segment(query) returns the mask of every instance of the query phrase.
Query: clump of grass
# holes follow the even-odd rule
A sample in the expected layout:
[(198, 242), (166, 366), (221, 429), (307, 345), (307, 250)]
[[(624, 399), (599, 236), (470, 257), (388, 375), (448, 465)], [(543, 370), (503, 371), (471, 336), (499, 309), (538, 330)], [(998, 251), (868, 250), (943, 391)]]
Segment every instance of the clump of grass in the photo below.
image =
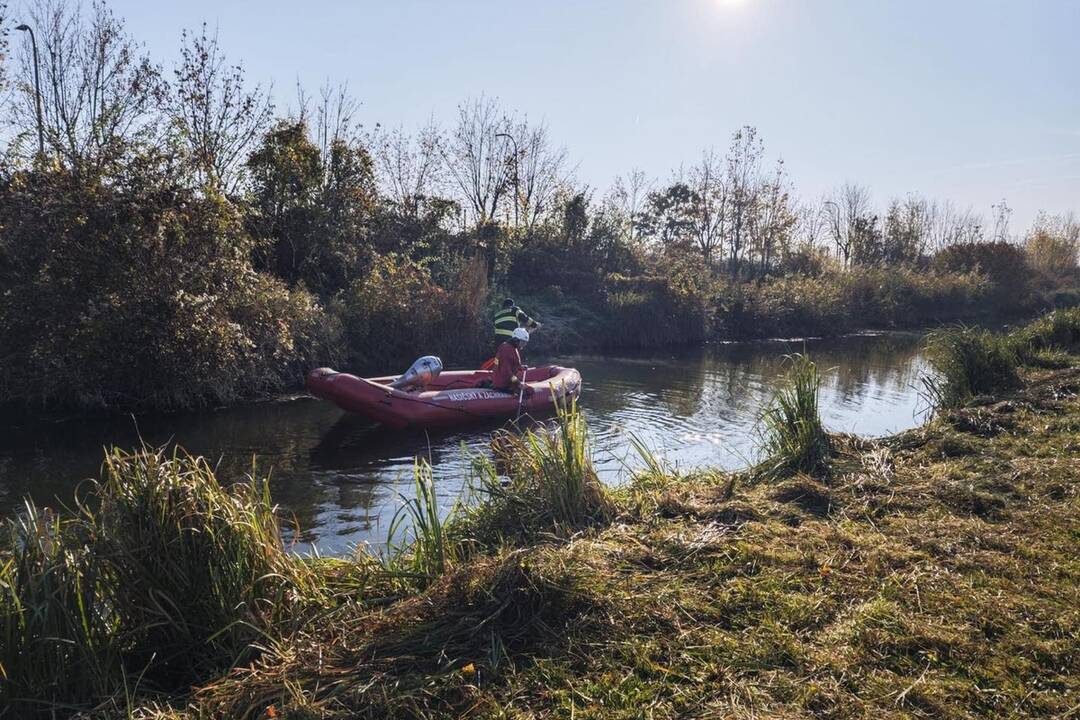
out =
[(306, 615), (306, 608), (322, 606), (323, 592), (308, 564), (285, 552), (265, 481), (253, 479), (226, 490), (205, 459), (145, 448), (135, 452), (109, 451), (99, 481), (93, 482), (73, 515), (48, 514), (29, 505), (24, 517), (9, 522), (9, 548), (0, 554), (0, 702), (19, 709), (19, 717), (41, 714), (51, 717), (126, 696), (136, 687), (168, 691), (180, 689), (260, 653), (262, 647), (293, 629)]
[(1056, 350), (1067, 352), (1080, 347), (1080, 307), (1051, 312), (1014, 333), (1015, 340), (1033, 351)]
[[(557, 408), (557, 421), (553, 430), (529, 430), (520, 434), (508, 431), (499, 434), (492, 443), (495, 453), (494, 462), (485, 457), (474, 458), (472, 486), (482, 501), (466, 510), (456, 531), (468, 542), (490, 548), (504, 541), (519, 542), (535, 538), (544, 533), (566, 535), (589, 526), (610, 521), (614, 507), (593, 466), (587, 428), (574, 400)], [(506, 471), (505, 480), (498, 469)]]
[(813, 475), (825, 471), (832, 451), (832, 445), (820, 418), (818, 399), (821, 380), (816, 364), (805, 354), (789, 356), (790, 366), (786, 383), (776, 394), (762, 416), (764, 434), (762, 447), (764, 458), (757, 466), (754, 474), (759, 478), (772, 480), (798, 473)]
[(7, 523), (9, 550), (0, 555), (0, 704), (15, 716), (24, 717), (44, 712), (49, 705), (81, 706), (114, 693), (121, 675), (118, 619), (102, 596), (107, 591), (97, 566), (86, 557), (83, 527), (28, 502), (25, 513)]
[(306, 567), (284, 551), (266, 480), (254, 479), (223, 489), (207, 461), (175, 450), (171, 455), (157, 449), (128, 452), (114, 449), (106, 455), (102, 481), (93, 484), (89, 501), (83, 503), (83, 522), (94, 539), (91, 550), (95, 561), (110, 573), (111, 601), (132, 647), (131, 661), (153, 666), (152, 678), (183, 683), (252, 656), (256, 644), (300, 598), (318, 595)]
[[(388, 533), (385, 567), (394, 576), (426, 585), (447, 571), (458, 556), (457, 544), (450, 538), (448, 527), (453, 521), (457, 510), (456, 505), (444, 518), (440, 513), (437, 497), (435, 493), (431, 464), (426, 460), (417, 458), (414, 469), (415, 498), (406, 498), (391, 520)], [(411, 541), (403, 538), (411, 532)]]
[(932, 406), (941, 409), (959, 408), (977, 395), (990, 394), (1017, 387), (1020, 381), (1018, 371), (1021, 366), (1061, 367), (1068, 364), (1067, 353), (1080, 347), (1080, 307), (1052, 312), (1025, 326), (1008, 333), (995, 333), (981, 329), (962, 327), (929, 333), (927, 340), (927, 356), (937, 376), (924, 378), (923, 384)]
[(961, 327), (929, 333), (926, 344), (926, 355), (937, 376), (922, 379), (931, 405), (940, 408), (959, 408), (973, 397), (1018, 386), (1019, 378), (1017, 370), (1022, 360), (1014, 337), (996, 334), (983, 329)]

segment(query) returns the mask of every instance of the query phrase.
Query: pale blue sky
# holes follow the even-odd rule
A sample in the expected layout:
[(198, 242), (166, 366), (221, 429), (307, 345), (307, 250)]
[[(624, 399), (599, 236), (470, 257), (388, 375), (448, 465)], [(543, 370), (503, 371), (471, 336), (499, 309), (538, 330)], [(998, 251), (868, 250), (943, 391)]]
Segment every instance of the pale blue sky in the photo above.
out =
[(544, 119), (578, 165), (578, 179), (604, 190), (615, 176), (637, 166), (662, 179), (681, 163), (692, 163), (707, 144), (725, 148), (733, 131), (745, 123), (758, 126), (770, 158), (784, 157), (800, 196), (812, 198), (848, 180), (870, 186), (878, 203), (913, 190), (988, 214), (990, 204), (1004, 197), (1015, 210), (1014, 227), (1029, 222), (1037, 210), (1080, 210), (1080, 0), (915, 0), (883, 2), (872, 0), (417, 0), (296, 3), (277, 0), (156, 2), (115, 0), (111, 4), (159, 61), (171, 66), (182, 27), (216, 26), (228, 55), (244, 61), (253, 79), (274, 82), (280, 107), (293, 100), (295, 79), (314, 89), (325, 80), (345, 81), (363, 103), (363, 122), (415, 127), (430, 115), (447, 122), (462, 99), (485, 92), (535, 119)]

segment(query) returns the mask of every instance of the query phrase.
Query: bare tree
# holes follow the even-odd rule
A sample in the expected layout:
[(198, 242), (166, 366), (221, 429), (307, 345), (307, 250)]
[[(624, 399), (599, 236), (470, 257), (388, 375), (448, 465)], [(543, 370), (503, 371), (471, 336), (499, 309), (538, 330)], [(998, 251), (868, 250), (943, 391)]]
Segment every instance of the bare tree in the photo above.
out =
[(846, 268), (849, 263), (854, 246), (857, 241), (861, 225), (870, 214), (871, 208), (869, 191), (865, 187), (849, 183), (843, 186), (833, 197), (823, 203), (829, 232), (837, 254)]
[(558, 190), (567, 183), (568, 179), (566, 148), (553, 146), (550, 142), (547, 127), (543, 123), (532, 126), (525, 120), (515, 124), (509, 134), (513, 139), (511, 143), (512, 152), (516, 150), (517, 156), (511, 160), (510, 181), (515, 194), (513, 200), (516, 204), (515, 220), (529, 230), (533, 229), (537, 223), (551, 208)]
[(814, 249), (820, 248), (827, 240), (828, 229), (826, 219), (826, 210), (822, 200), (816, 203), (801, 205), (797, 211), (797, 219), (796, 234), (801, 245)]
[(632, 169), (625, 179), (621, 176), (616, 178), (609, 195), (611, 203), (622, 216), (626, 225), (627, 237), (632, 242), (640, 238), (640, 217), (647, 197), (653, 188), (653, 183), (641, 169)]
[(786, 256), (790, 249), (792, 236), (798, 220), (797, 216), (791, 205), (789, 184), (783, 160), (779, 160), (772, 175), (762, 180), (750, 223), (751, 245), (758, 255), (760, 275), (766, 274), (777, 256)]
[(512, 128), (512, 121), (495, 99), (482, 97), (462, 103), (458, 109), (458, 122), (440, 148), (451, 186), (463, 200), (463, 205), (471, 209), (478, 224), (484, 224), (493, 220), (509, 185), (512, 169), (510, 150), (511, 142), (504, 137)]
[(229, 63), (220, 47), (216, 33), (210, 37), (204, 24), (199, 35), (185, 31), (182, 35), (181, 60), (174, 72), (176, 83), (167, 107), (173, 129), (181, 145), (187, 149), (196, 181), (202, 186), (229, 193), (235, 192), (243, 181), (244, 162), (250, 149), (269, 125), (273, 112), (269, 94), (259, 84), (249, 90), (243, 65)]
[(706, 264), (711, 264), (715, 250), (722, 245), (729, 209), (728, 186), (725, 180), (723, 162), (713, 149), (709, 148), (703, 152), (700, 163), (692, 167), (687, 174), (687, 184), (694, 193), (696, 201), (696, 222), (693, 231), (695, 242)]
[(320, 87), (318, 98), (313, 103), (299, 83), (297, 87), (298, 105), (298, 119), (311, 130), (314, 142), (325, 164), (332, 153), (332, 148), (335, 143), (343, 142), (349, 145), (354, 145), (363, 142), (359, 126), (355, 119), (361, 103), (349, 92), (347, 83), (336, 85), (327, 83)]
[(728, 229), (729, 260), (731, 267), (732, 277), (737, 277), (745, 249), (747, 229), (754, 206), (757, 202), (758, 180), (760, 173), (760, 164), (763, 153), (763, 144), (757, 136), (757, 130), (749, 125), (734, 133), (727, 159), (726, 182), (729, 200)]
[(949, 200), (939, 204), (934, 202), (930, 209), (930, 245), (936, 252), (951, 245), (979, 242), (983, 239), (982, 219), (970, 209), (959, 211)]
[(883, 259), (888, 263), (916, 261), (928, 252), (931, 241), (933, 217), (933, 206), (926, 199), (911, 195), (902, 201), (893, 199), (887, 211), (885, 222)]
[[(151, 137), (156, 119), (154, 111), (161, 87), (160, 71), (127, 33), (123, 22), (102, 3), (92, 3), (88, 17), (84, 17), (79, 5), (60, 0), (47, 0), (31, 7), (30, 18), (38, 33), (42, 121), (47, 151), (78, 172), (100, 172), (108, 164), (118, 159), (131, 143)], [(12, 113), (15, 126), (26, 130), (37, 126), (33, 57), (28, 45), (22, 54)]]
[(415, 136), (408, 136), (401, 127), (382, 134), (375, 143), (377, 167), (384, 191), (403, 214), (414, 218), (424, 201), (432, 196), (442, 179), (442, 157), (440, 151), (441, 138), (437, 127), (431, 119)]

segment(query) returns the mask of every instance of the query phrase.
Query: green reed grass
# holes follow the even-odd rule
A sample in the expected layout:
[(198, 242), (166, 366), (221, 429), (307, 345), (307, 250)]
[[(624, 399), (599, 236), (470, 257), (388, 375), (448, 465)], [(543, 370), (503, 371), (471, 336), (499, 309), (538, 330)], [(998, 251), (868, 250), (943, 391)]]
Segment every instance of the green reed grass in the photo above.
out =
[(825, 471), (832, 450), (831, 443), (820, 418), (818, 400), (821, 378), (816, 364), (806, 354), (795, 354), (787, 358), (790, 364), (785, 386), (776, 393), (761, 417), (764, 429), (762, 449), (764, 457), (756, 468), (756, 475), (764, 479), (775, 479), (797, 473), (816, 474)]
[(1080, 307), (1053, 311), (1012, 334), (1014, 343), (1029, 351), (1055, 350), (1068, 352), (1080, 348)]
[(937, 376), (923, 378), (923, 385), (932, 407), (951, 408), (959, 407), (975, 396), (1014, 387), (1019, 383), (1017, 369), (1021, 363), (1022, 356), (1013, 336), (996, 334), (984, 329), (961, 327), (929, 333), (926, 342), (926, 355)]
[(50, 706), (75, 707), (112, 695), (121, 675), (118, 619), (105, 598), (108, 587), (85, 548), (88, 539), (79, 524), (27, 503), (25, 513), (7, 523), (9, 550), (0, 556), (0, 708), (7, 708), (13, 717), (28, 717)]
[(112, 601), (133, 646), (142, 651), (141, 662), (154, 665), (158, 672), (180, 680), (251, 657), (264, 633), (276, 624), (297, 598), (316, 592), (304, 565), (285, 553), (266, 480), (249, 479), (230, 488), (222, 488), (207, 460), (176, 452), (144, 450), (130, 453), (115, 449), (106, 455), (103, 480), (92, 485), (91, 502), (83, 504), (83, 520), (96, 540), (92, 549), (96, 560), (111, 572)]
[(414, 478), (415, 494), (414, 498), (403, 498), (403, 502), (394, 515), (389, 526), (387, 544), (386, 569), (399, 577), (415, 580), (425, 584), (447, 571), (458, 556), (456, 546), (449, 536), (448, 527), (454, 520), (457, 510), (456, 504), (445, 516), (441, 515), (435, 490), (431, 465), (426, 459), (417, 459), (414, 465)]
[(571, 399), (568, 403), (557, 405), (555, 426), (528, 430), (523, 433), (507, 431), (498, 434), (493, 440), (494, 460), (483, 457), (474, 458), (471, 485), (482, 501), (466, 510), (456, 532), (487, 548), (505, 541), (520, 542), (544, 534), (567, 535), (588, 526), (610, 520), (614, 507), (593, 466), (587, 427), (575, 401)]
[(10, 541), (0, 557), (0, 702), (19, 709), (17, 717), (64, 715), (85, 706), (124, 698), (134, 686), (165, 691), (180, 689), (260, 653), (263, 646), (284, 635), (322, 604), (323, 592), (308, 564), (286, 553), (264, 480), (250, 479), (232, 488), (222, 488), (207, 461), (178, 452), (144, 449), (134, 452), (108, 451), (99, 481), (92, 482), (78, 502), (78, 513), (59, 516), (29, 505), (25, 515), (8, 522)]

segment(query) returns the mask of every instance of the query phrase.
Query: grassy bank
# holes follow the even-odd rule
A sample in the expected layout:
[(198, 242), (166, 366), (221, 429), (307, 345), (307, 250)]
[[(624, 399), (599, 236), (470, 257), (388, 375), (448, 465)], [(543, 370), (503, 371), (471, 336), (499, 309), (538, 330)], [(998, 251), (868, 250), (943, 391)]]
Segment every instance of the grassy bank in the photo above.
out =
[[(423, 489), (408, 510), (416, 521), (385, 557), (335, 561), (294, 558), (283, 551), (262, 485), (251, 481), (224, 491), (204, 463), (149, 453), (111, 455), (106, 478), (78, 515), (31, 514), (18, 525), (0, 566), (0, 629), (5, 639), (0, 703), (17, 717), (98, 706), (97, 715), (171, 718), (594, 717), (1066, 717), (1080, 705), (1080, 566), (1075, 553), (1080, 515), (1080, 311), (1052, 315), (1008, 335), (942, 334), (932, 348), (939, 408), (927, 425), (880, 441), (821, 434), (814, 366), (805, 358), (793, 359), (791, 382), (766, 411), (761, 462), (744, 473), (675, 473), (654, 458), (624, 489), (600, 487), (589, 462), (587, 428), (570, 408), (556, 431), (496, 437), (494, 461), (478, 460), (473, 479), (478, 501), (445, 517)], [(72, 667), (61, 682), (45, 668)], [(418, 487), (431, 485), (420, 465)]]

